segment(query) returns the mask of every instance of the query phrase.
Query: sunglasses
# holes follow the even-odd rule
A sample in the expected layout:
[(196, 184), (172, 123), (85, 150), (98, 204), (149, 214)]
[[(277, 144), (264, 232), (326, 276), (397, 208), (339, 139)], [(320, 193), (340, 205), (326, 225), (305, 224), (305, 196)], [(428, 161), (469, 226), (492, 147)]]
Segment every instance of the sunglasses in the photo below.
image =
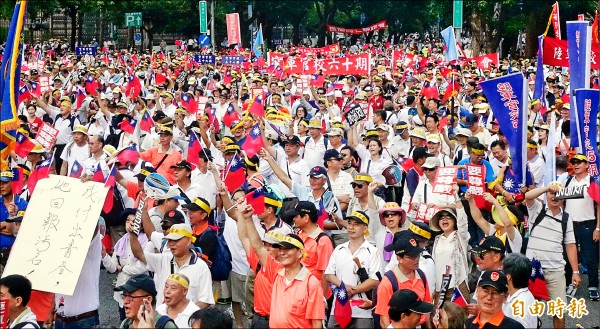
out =
[(436, 168), (423, 168), (423, 171), (430, 172), (436, 171), (437, 170), (437, 166)]
[(365, 185), (364, 184), (354, 183), (355, 182), (351, 183), (351, 186), (354, 188), (363, 188)]
[(400, 216), (400, 213), (396, 212), (388, 212), (383, 215), (384, 218), (387, 218), (396, 216)]

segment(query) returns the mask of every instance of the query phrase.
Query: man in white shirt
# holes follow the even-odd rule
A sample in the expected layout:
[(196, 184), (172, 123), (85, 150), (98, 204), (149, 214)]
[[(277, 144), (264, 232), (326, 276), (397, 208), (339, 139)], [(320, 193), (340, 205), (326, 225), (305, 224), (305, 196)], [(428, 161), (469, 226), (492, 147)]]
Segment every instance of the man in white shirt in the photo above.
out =
[(322, 126), (320, 121), (316, 120), (310, 120), (308, 128), (310, 137), (306, 138), (304, 142), (304, 150), (303, 157), (307, 164), (309, 169), (310, 168), (323, 165), (323, 157), (328, 146), (326, 142), (325, 144), (326, 138), (321, 133)]
[(329, 176), (329, 182), (331, 185), (331, 191), (340, 203), (343, 212), (345, 212), (348, 206), (350, 199), (353, 194), (353, 190), (351, 184), (353, 181), (352, 175), (346, 172), (342, 171), (342, 163), (343, 157), (336, 149), (330, 149), (325, 152), (324, 159), (324, 164)]
[(510, 253), (504, 260), (502, 269), (507, 278), (508, 284), (508, 296), (502, 307), (505, 316), (509, 317), (521, 323), (526, 328), (538, 328), (538, 317), (529, 312), (525, 312), (521, 315), (515, 314), (515, 309), (514, 304), (519, 305), (520, 302), (526, 310), (536, 302), (534, 297), (528, 288), (529, 280), (532, 270), (531, 261), (525, 255), (518, 253)]
[(527, 143), (527, 162), (530, 170), (533, 175), (533, 179), (536, 187), (540, 187), (544, 185), (544, 178), (546, 167), (545, 162), (539, 154), (538, 150), (539, 146), (533, 139), (529, 139)]
[(73, 141), (67, 144), (65, 148), (62, 151), (60, 158), (63, 160), (60, 171), (60, 175), (67, 176), (70, 172), (76, 160), (79, 164), (83, 164), (90, 156), (90, 150), (88, 145), (88, 141), (87, 128), (81, 125), (76, 125), (74, 128), (72, 133)]
[(167, 279), (164, 286), (164, 303), (160, 305), (155, 309), (158, 314), (169, 316), (179, 328), (185, 328), (189, 326), (188, 322), (191, 315), (196, 311), (200, 309), (197, 305), (193, 303), (188, 299), (186, 297), (189, 287), (189, 280), (185, 275), (181, 274), (173, 273)]

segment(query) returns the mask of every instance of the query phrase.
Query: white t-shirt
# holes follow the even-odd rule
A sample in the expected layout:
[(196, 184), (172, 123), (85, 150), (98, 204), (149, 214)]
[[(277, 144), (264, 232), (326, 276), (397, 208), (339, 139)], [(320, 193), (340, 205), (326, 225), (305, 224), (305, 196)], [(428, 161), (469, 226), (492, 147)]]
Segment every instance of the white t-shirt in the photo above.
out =
[(64, 161), (67, 161), (68, 166), (67, 169), (67, 175), (69, 174), (73, 165), (76, 159), (79, 164), (83, 165), (86, 159), (90, 158), (89, 146), (86, 142), (83, 146), (79, 146), (73, 142), (72, 143), (68, 143), (61, 154), (60, 158)]
[[(171, 320), (174, 321), (178, 328), (188, 328), (189, 326), (188, 322), (191, 315), (196, 311), (200, 309), (195, 303), (188, 301), (188, 304), (184, 310), (178, 314), (176, 318)], [(162, 315), (167, 315), (168, 317), (167, 310), (167, 305), (163, 303), (156, 308), (156, 312)]]
[(232, 271), (236, 273), (244, 276), (247, 274), (249, 267), (245, 250), (239, 238), (238, 233), (237, 224), (235, 220), (225, 214), (225, 224), (223, 234), (223, 236), (231, 253), (232, 259)]

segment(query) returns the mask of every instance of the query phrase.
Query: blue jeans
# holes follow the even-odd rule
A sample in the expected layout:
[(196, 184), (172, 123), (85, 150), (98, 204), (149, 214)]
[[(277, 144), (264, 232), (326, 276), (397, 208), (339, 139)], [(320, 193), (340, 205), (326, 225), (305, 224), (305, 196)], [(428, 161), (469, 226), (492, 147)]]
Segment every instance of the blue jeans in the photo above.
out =
[(594, 241), (593, 240), (593, 235), (596, 225), (596, 220), (589, 220), (581, 222), (573, 222), (574, 234), (578, 245), (580, 246), (578, 256), (579, 262), (588, 268), (588, 281), (589, 279), (588, 287), (594, 287), (598, 288), (599, 282), (598, 274), (599, 256), (599, 243)]
[(73, 322), (65, 323), (63, 322), (57, 317), (55, 321), (55, 328), (58, 329), (76, 329), (95, 328), (100, 325), (99, 324), (99, 316), (97, 315), (91, 317)]

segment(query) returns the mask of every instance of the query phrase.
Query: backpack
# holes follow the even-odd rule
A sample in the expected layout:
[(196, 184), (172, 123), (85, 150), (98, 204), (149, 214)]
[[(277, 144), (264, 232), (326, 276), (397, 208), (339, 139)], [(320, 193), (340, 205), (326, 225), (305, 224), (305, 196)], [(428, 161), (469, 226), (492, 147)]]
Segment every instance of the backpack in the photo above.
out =
[[(70, 123), (69, 126), (72, 131), (74, 129), (75, 121), (78, 118), (74, 115), (70, 115), (69, 118)], [(62, 114), (56, 114), (58, 115), (54, 118), (53, 122), (56, 123), (56, 122), (61, 115)]]
[[(540, 213), (535, 219), (528, 234), (527, 233), (523, 240), (521, 251), (522, 254), (526, 254), (527, 247), (528, 245), (529, 237), (534, 228), (546, 217), (546, 213), (545, 204), (542, 204), (542, 210)], [(560, 222), (561, 224), (563, 236), (563, 245), (566, 237), (567, 226), (569, 214), (563, 211), (562, 217)], [(565, 253), (564, 247), (562, 252)], [(567, 185), (569, 181), (568, 179)]]
[[(372, 314), (374, 322), (375, 328), (380, 328), (380, 315), (374, 313), (374, 311), (377, 304), (377, 292), (379, 285), (373, 290), (372, 298), (373, 302), (373, 314)], [(388, 270), (384, 275), (390, 282), (392, 286), (392, 291), (395, 292), (399, 290), (399, 283), (395, 275), (392, 270)], [(424, 272), (418, 268), (416, 270), (420, 277), (426, 290), (427, 290), (427, 279)]]
[[(154, 328), (158, 329), (162, 329), (165, 328), (168, 323), (172, 323), (172, 327), (177, 327), (173, 320), (167, 316), (166, 315), (162, 315), (156, 322)], [(132, 328), (132, 320), (130, 319), (125, 319), (121, 324), (120, 328)]]
[[(227, 280), (232, 269), (232, 256), (227, 244), (222, 235), (217, 235), (217, 246), (215, 256), (210, 266), (210, 270), (213, 281), (223, 281)], [(207, 230), (212, 228), (208, 227), (197, 239), (199, 239), (205, 234)]]
[[(329, 140), (327, 136), (322, 136), (324, 137), (323, 140), (325, 148), (327, 149), (329, 142)], [(311, 137), (309, 136), (307, 137), (306, 137), (304, 141), (304, 145), (306, 145), (308, 141), (309, 141)]]

